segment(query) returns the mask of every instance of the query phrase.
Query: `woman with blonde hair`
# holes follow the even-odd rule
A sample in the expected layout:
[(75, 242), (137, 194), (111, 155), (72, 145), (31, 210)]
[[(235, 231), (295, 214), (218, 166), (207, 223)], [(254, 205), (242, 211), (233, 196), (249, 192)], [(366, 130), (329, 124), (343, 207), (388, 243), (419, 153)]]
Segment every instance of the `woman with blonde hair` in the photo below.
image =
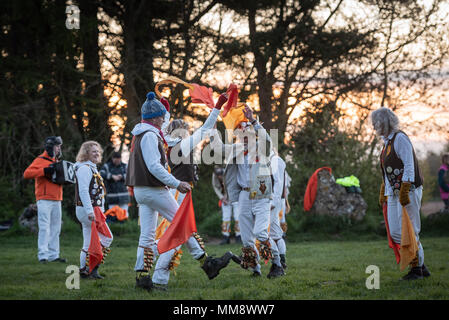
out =
[(99, 264), (104, 262), (104, 258), (110, 251), (109, 247), (113, 238), (111, 231), (105, 221), (105, 217), (103, 213), (104, 200), (105, 190), (103, 181), (97, 169), (97, 165), (101, 162), (103, 150), (98, 142), (94, 141), (87, 141), (82, 144), (76, 158), (75, 168), (76, 178), (75, 196), (76, 204), (76, 216), (82, 226), (83, 236), (83, 247), (80, 254), (80, 273), (81, 277), (86, 278), (102, 279), (103, 277), (97, 272)]

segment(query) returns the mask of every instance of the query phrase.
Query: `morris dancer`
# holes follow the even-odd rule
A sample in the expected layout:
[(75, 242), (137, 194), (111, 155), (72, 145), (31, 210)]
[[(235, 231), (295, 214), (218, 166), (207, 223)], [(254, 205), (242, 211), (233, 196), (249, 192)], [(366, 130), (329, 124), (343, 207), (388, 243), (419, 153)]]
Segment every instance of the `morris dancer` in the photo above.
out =
[(82, 226), (83, 236), (83, 247), (80, 254), (80, 274), (82, 278), (104, 279), (98, 272), (99, 263), (104, 263), (104, 259), (110, 252), (110, 248), (113, 238), (112, 234), (107, 224), (103, 213), (104, 203), (104, 187), (103, 180), (97, 169), (97, 165), (101, 162), (103, 150), (98, 142), (92, 141), (87, 141), (82, 144), (76, 158), (75, 168), (76, 180), (75, 192), (76, 208), (76, 216)]
[[(240, 230), (243, 245), (241, 258), (238, 262), (246, 269), (250, 268), (253, 272), (253, 276), (261, 276), (261, 268), (259, 262), (260, 257), (266, 261), (272, 259), (272, 265), (267, 277), (274, 278), (285, 274), (280, 262), (279, 252), (273, 240), (269, 236), (268, 229), (270, 221), (270, 200), (272, 196), (272, 187), (270, 163), (268, 158), (271, 148), (271, 139), (265, 130), (253, 116), (253, 112), (249, 106), (245, 105), (243, 112), (248, 122), (241, 122), (239, 126), (242, 130), (237, 131), (238, 141), (244, 141), (231, 145), (223, 145), (219, 136), (215, 133), (212, 144), (214, 148), (223, 148), (227, 156), (224, 176), (226, 191), (231, 202), (238, 201)], [(255, 243), (257, 238), (260, 242), (260, 256)], [(266, 148), (261, 153), (262, 147), (263, 143)], [(259, 141), (256, 142), (256, 136)]]
[[(197, 179), (196, 165), (194, 164), (193, 151), (196, 146), (207, 136), (215, 124), (221, 108), (227, 100), (227, 94), (221, 94), (215, 106), (210, 113), (204, 124), (191, 135), (188, 132), (188, 124), (181, 119), (173, 119), (165, 129), (163, 124), (162, 129), (166, 132), (164, 136), (167, 143), (168, 149), (167, 155), (170, 172), (176, 179), (188, 182), (192, 188)], [(156, 265), (152, 279), (154, 288), (165, 290), (168, 283), (170, 274), (170, 269), (177, 264), (178, 254), (182, 252), (179, 245), (178, 247), (161, 254)], [(176, 189), (169, 189), (179, 206), (182, 202), (186, 194)], [(167, 111), (165, 115), (165, 124), (169, 118), (170, 107), (168, 102), (165, 98), (161, 98), (161, 101), (164, 105)], [(164, 218), (157, 229), (169, 226)], [(161, 230), (161, 235), (166, 230)]]
[[(280, 226), (283, 231), (283, 236), (284, 242), (286, 238), (286, 234), (288, 227), (286, 219), (286, 214), (288, 214), (289, 213), (291, 209), (288, 200), (289, 190), (291, 183), (291, 178), (286, 170), (285, 171), (285, 189), (282, 195), (282, 210), (279, 217), (280, 221)], [(282, 256), (283, 252), (280, 252), (281, 257), (281, 261), (283, 260)]]
[(222, 211), (222, 221), (221, 230), (223, 237), (222, 241), (219, 243), (222, 245), (230, 243), (231, 221), (233, 216), (234, 220), (235, 243), (242, 243), (241, 238), (239, 224), (238, 202), (236, 201), (231, 203), (225, 191), (223, 173), (224, 175), (224, 169), (220, 167), (216, 167), (212, 175), (212, 182), (213, 188), (215, 192), (219, 199), (219, 205)]
[(392, 239), (397, 245), (401, 245), (403, 207), (405, 207), (412, 224), (418, 246), (418, 250), (416, 254), (416, 258), (411, 261), (409, 273), (402, 278), (404, 280), (412, 280), (430, 276), (430, 273), (424, 264), (424, 251), (419, 238), (419, 234), (421, 225), (420, 216), (420, 211), (422, 195), (422, 188), (423, 181), (413, 146), (409, 138), (403, 131), (399, 130), (399, 120), (395, 114), (389, 109), (384, 106), (372, 112), (371, 117), (371, 121), (377, 135), (382, 136), (384, 144), (380, 158), (383, 182), (381, 186), (379, 202), (382, 207), (387, 201), (387, 221), (389, 233)]
[[(141, 231), (135, 268), (136, 273), (136, 286), (149, 290), (153, 289), (153, 283), (150, 274), (154, 259), (158, 254), (155, 236), (158, 213), (171, 222), (175, 215), (179, 206), (167, 187), (176, 189), (183, 194), (192, 189), (188, 182), (179, 180), (167, 171), (168, 166), (165, 148), (168, 147), (161, 129), (164, 122), (164, 116), (167, 112), (166, 107), (156, 98), (154, 92), (149, 92), (141, 110), (142, 122), (136, 125), (132, 131), (134, 135), (128, 167), (126, 185), (133, 187), (136, 200), (139, 205), (139, 214)], [(191, 235), (186, 244), (192, 256), (199, 261), (201, 267), (211, 280), (220, 270), (227, 265), (231, 257), (228, 253), (220, 258), (213, 258), (208, 256), (197, 239)]]
[(444, 210), (449, 210), (449, 154), (444, 154), (442, 157), (442, 163), (439, 169), (438, 174), (438, 183), (440, 191), (440, 196), (442, 200), (444, 203)]
[(286, 187), (286, 172), (285, 170), (286, 166), (284, 160), (278, 155), (276, 151), (273, 151), (271, 158), (271, 165), (274, 183), (273, 188), (273, 198), (271, 202), (270, 229), (269, 234), (271, 239), (273, 239), (279, 251), (280, 259), (281, 264), (284, 270), (287, 268), (286, 261), (286, 245), (283, 236), (283, 229), (281, 228), (279, 214), (285, 214), (285, 200), (284, 196)]

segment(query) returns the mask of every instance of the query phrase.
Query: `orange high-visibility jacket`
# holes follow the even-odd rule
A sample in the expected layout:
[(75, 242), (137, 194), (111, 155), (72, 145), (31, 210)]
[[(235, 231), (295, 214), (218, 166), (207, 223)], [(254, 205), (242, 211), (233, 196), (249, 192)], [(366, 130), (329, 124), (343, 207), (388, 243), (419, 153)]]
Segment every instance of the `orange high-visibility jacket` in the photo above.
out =
[(53, 200), (62, 201), (63, 190), (62, 189), (62, 185), (55, 184), (45, 177), (44, 170), (47, 167), (52, 163), (56, 162), (55, 158), (51, 158), (45, 150), (41, 155), (37, 157), (25, 171), (23, 175), (25, 179), (35, 179), (35, 192), (36, 200)]

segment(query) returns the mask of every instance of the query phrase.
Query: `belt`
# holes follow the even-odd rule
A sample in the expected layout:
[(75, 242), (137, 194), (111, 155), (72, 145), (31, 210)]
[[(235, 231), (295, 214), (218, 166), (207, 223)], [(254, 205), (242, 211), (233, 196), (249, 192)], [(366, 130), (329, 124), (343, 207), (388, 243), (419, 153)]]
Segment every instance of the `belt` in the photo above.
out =
[(249, 192), (250, 190), (249, 186), (248, 188), (242, 188), (243, 191), (245, 191)]

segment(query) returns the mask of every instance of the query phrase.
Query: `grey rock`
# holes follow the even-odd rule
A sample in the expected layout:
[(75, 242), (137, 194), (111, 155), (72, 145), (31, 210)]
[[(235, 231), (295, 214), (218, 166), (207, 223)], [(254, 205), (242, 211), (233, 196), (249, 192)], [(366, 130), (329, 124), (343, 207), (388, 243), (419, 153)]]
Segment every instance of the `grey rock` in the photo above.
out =
[(360, 193), (348, 193), (344, 187), (336, 183), (333, 175), (326, 170), (321, 170), (317, 176), (318, 180), (316, 198), (313, 206), (310, 211), (311, 214), (346, 217), (356, 221), (362, 221), (365, 215), (367, 208), (367, 204)]
[(37, 209), (37, 205), (35, 204), (30, 204), (23, 212), (20, 216), (18, 220), (19, 220), (20, 227), (21, 226), (29, 230), (34, 233), (38, 233), (38, 222)]

